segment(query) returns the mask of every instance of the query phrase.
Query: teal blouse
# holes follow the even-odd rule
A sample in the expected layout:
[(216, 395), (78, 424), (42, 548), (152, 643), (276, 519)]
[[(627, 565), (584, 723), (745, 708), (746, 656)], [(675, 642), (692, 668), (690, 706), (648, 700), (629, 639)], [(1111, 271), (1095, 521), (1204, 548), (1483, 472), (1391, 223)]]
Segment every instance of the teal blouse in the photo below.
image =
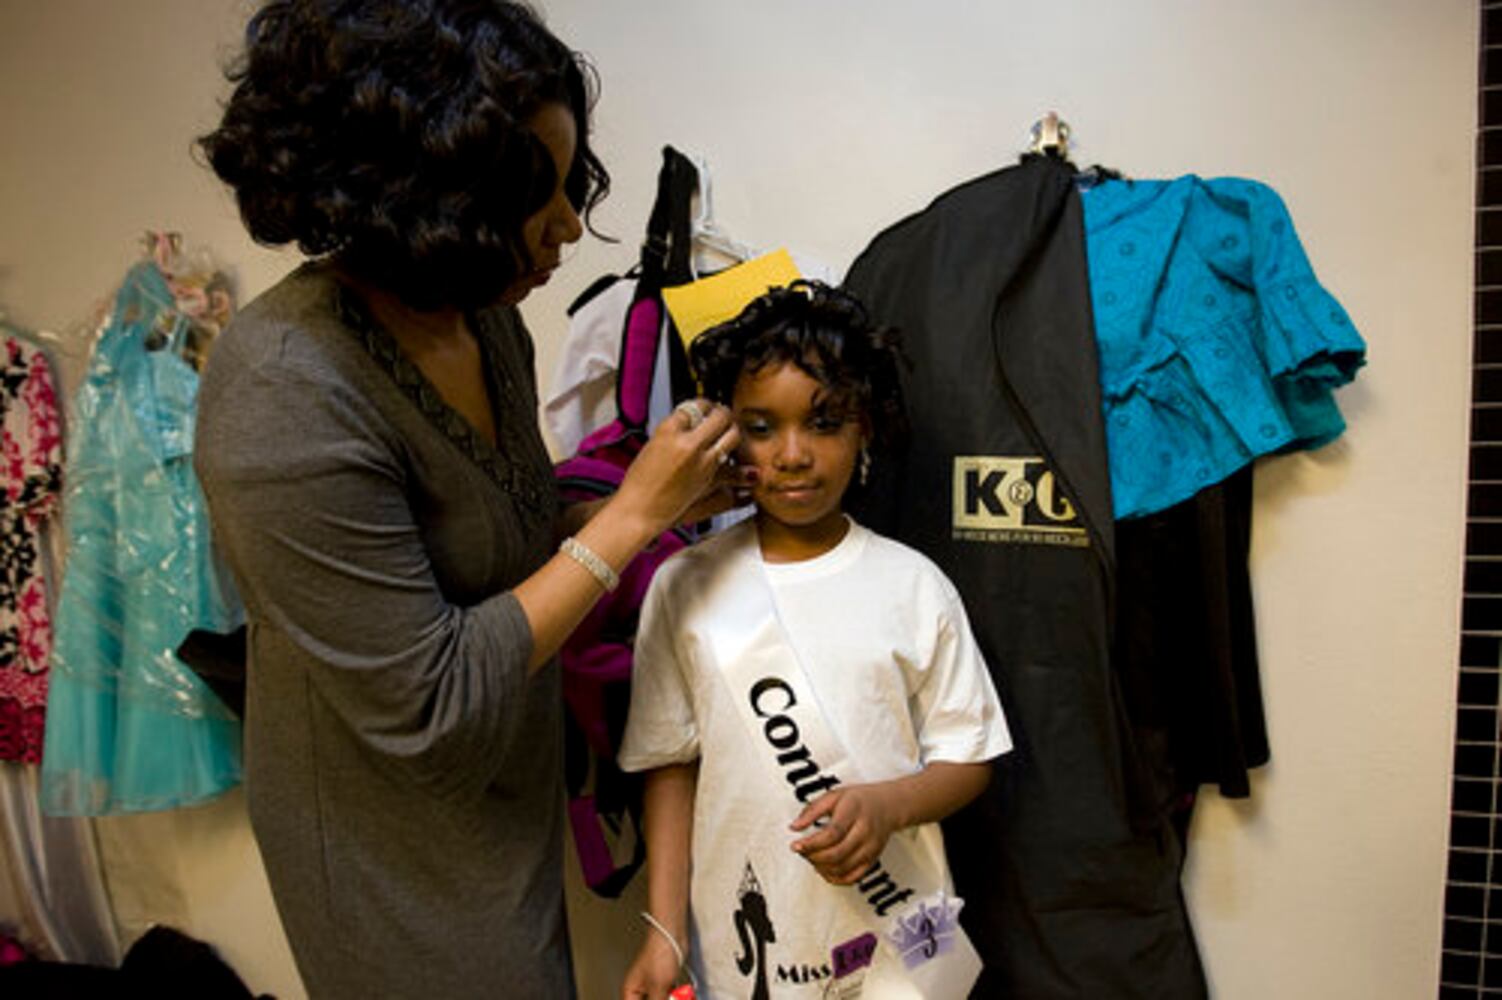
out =
[(1106, 181), (1083, 191), (1091, 292), (1097, 332), (1115, 516), (1140, 516), (1170, 507), (1266, 454), (1319, 447), (1340, 436), (1345, 426), (1332, 391), (1351, 380), (1364, 362), (1366, 347), (1343, 307), (1318, 283), (1281, 198), (1265, 184), (1234, 178), (1204, 179), (1190, 175), (1169, 181)]

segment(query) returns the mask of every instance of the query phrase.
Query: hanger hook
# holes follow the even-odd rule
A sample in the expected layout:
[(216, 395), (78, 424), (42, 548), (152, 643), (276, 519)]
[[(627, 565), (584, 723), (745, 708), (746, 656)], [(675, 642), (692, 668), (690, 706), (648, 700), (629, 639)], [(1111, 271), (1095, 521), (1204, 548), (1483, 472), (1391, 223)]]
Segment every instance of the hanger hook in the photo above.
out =
[(1031, 127), (1029, 135), (1030, 140), (1029, 147), (1033, 153), (1054, 156), (1067, 159), (1068, 155), (1071, 131), (1070, 126), (1060, 118), (1057, 112), (1050, 110)]

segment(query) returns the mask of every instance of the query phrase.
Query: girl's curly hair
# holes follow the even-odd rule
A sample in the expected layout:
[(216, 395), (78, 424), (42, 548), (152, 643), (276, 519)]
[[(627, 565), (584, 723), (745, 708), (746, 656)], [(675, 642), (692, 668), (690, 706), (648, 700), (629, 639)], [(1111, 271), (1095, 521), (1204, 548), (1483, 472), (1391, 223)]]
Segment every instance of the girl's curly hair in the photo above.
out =
[(248, 22), (243, 55), (227, 76), (235, 85), (218, 128), (197, 140), (211, 167), (235, 192), (244, 223), (255, 241), (272, 246), (294, 243), (309, 255), (334, 255), (359, 276), (402, 297), (413, 308), (476, 308), (493, 303), (533, 264), (522, 238), (522, 224), (548, 201), (558, 182), (552, 157), (526, 124), (546, 103), (562, 103), (572, 111), (578, 134), (576, 155), (564, 182), (567, 196), (586, 215), (609, 191), (609, 175), (588, 143), (589, 114), (597, 88), (592, 66), (551, 34), (528, 6), (501, 0), (270, 0)]
[(906, 363), (896, 329), (873, 326), (863, 305), (853, 295), (819, 282), (800, 279), (785, 287), (775, 288), (748, 304), (738, 316), (701, 334), (690, 347), (690, 360), (708, 398), (729, 405), (740, 376), (790, 361), (827, 389), (830, 403), (858, 417), (869, 429), (874, 447), (887, 452), (896, 447), (908, 431), (901, 391), (899, 366)]

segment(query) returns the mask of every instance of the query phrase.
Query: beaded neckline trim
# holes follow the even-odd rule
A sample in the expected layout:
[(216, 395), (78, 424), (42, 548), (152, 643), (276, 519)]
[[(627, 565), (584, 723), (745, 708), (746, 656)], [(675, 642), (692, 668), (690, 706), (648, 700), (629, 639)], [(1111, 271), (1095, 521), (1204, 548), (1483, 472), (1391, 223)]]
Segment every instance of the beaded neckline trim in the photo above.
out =
[[(357, 297), (342, 286), (335, 284), (336, 310), (348, 327), (358, 336), (368, 353), (431, 424), (444, 435), (498, 486), (533, 510), (540, 511), (546, 506), (546, 495), (534, 476), (526, 474), (475, 430), (472, 424), (444, 400), (436, 388), (415, 364), (403, 354), (394, 337), (371, 316)], [(490, 337), (482, 334), (477, 337), (487, 365), (487, 384), (493, 397), (510, 389), (490, 376), (502, 370)], [(497, 434), (508, 433), (510, 420), (497, 427)], [(497, 397), (492, 405), (499, 409), (506, 403)]]

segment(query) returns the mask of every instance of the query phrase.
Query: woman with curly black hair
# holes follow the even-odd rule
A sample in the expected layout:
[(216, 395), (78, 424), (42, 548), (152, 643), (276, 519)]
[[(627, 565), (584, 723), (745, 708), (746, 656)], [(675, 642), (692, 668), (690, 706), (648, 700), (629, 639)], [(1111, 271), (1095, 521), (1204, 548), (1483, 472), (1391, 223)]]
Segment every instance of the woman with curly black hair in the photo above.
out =
[(247, 792), (253, 827), (300, 971), (313, 997), (564, 997), (573, 994), (562, 898), (561, 698), (553, 654), (625, 564), (671, 523), (722, 505), (721, 461), (739, 439), (725, 408), (698, 401), (661, 425), (611, 501), (560, 512), (537, 423), (532, 344), (514, 305), (546, 280), (583, 229), (578, 215), (603, 197), (609, 178), (589, 144), (589, 68), (522, 5), (491, 0), (274, 0), (253, 15), (220, 127), (199, 141), (213, 169), (232, 187), (251, 236), (268, 245), (295, 244), (313, 258), (242, 311), (216, 345), (202, 384), (195, 459), (220, 541), (249, 609)]

